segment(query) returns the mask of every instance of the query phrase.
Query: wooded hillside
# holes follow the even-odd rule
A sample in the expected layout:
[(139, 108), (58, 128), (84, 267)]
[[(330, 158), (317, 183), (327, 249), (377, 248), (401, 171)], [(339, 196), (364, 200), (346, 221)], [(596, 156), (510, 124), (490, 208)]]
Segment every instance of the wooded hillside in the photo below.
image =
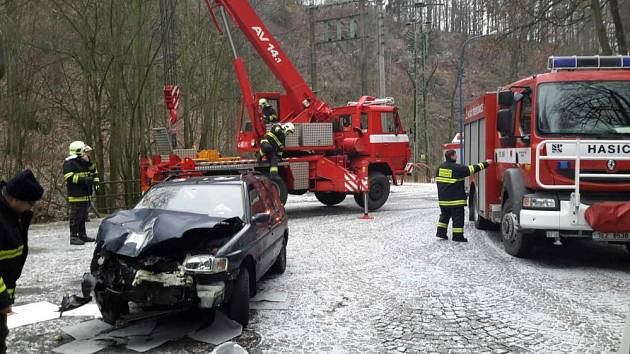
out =
[[(95, 149), (94, 157), (105, 181), (115, 181), (102, 194), (137, 193), (138, 157), (148, 155), (152, 151), (150, 128), (165, 126), (168, 116), (162, 93), (164, 83), (177, 83), (182, 89), (178, 140), (182, 147), (217, 149), (227, 155), (235, 153), (235, 134), (240, 107), (240, 93), (231, 65), (232, 54), (226, 39), (214, 27), (202, 0), (1, 0), (0, 18), (6, 74), (0, 85), (0, 177), (5, 180), (24, 167), (32, 168), (47, 188), (39, 215), (63, 217), (65, 189), (60, 169), (70, 141), (84, 140)], [(383, 5), (386, 94), (395, 98), (409, 131), (414, 125), (414, 87), (417, 94), (415, 109), (420, 128), (416, 140), (419, 155), (424, 153), (432, 166), (440, 160), (440, 144), (451, 141), (457, 130), (458, 109), (456, 83), (460, 49), (466, 39), (476, 35), (497, 33), (471, 42), (466, 49), (464, 96), (466, 101), (526, 75), (545, 71), (548, 55), (612, 54), (627, 53), (630, 35), (630, 0), (441, 0), (421, 5), (409, 0), (390, 0)], [(341, 105), (364, 94), (379, 95), (377, 45), (378, 1), (335, 1), (343, 5), (331, 6), (332, 1), (260, 0), (251, 2), (305, 78), (329, 105)], [(240, 32), (232, 25), (239, 54), (246, 59), (255, 90), (268, 91), (281, 88)], [(309, 20), (315, 20), (315, 51), (311, 53)], [(118, 207), (134, 199), (132, 194), (118, 200)]]

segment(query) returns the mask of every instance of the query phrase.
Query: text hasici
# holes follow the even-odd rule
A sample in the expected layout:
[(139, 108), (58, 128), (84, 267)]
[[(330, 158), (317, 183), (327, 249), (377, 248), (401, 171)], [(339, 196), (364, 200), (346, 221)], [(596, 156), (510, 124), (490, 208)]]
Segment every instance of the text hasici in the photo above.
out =
[(630, 154), (630, 144), (619, 145), (615, 144), (605, 145), (589, 144), (587, 148), (588, 153), (599, 154), (622, 154), (620, 153), (626, 154)]

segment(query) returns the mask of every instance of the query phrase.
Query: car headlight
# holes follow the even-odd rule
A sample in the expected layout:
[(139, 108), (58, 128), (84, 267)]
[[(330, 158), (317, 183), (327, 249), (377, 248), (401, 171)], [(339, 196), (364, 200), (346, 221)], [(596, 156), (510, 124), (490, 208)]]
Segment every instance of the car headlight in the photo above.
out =
[(183, 264), (185, 272), (207, 274), (213, 274), (222, 272), (227, 271), (228, 265), (228, 259), (220, 257), (215, 257), (211, 255), (193, 255), (189, 256), (185, 259)]
[(538, 209), (553, 210), (557, 209), (557, 200), (554, 198), (543, 197), (529, 196), (524, 196), (522, 202), (523, 208), (530, 209)]

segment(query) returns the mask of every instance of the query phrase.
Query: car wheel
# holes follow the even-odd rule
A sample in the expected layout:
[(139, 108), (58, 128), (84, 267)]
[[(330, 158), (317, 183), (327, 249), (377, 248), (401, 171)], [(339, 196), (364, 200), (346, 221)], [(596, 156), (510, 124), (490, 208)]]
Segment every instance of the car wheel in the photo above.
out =
[(346, 197), (346, 193), (334, 192), (315, 192), (315, 195), (318, 200), (319, 201), (324, 204), (329, 206), (336, 205), (344, 201)]
[(280, 178), (270, 178), (270, 179), (274, 185), (278, 190), (278, 191), (282, 204), (285, 205), (288, 198), (288, 189), (286, 184), (285, 181)]
[(286, 268), (286, 260), (287, 262), (286, 253), (286, 248), (288, 239), (286, 235), (283, 239), (283, 244), (281, 250), (274, 263), (271, 267), (270, 269), (270, 273), (275, 274), (282, 274), (285, 272)]
[(516, 215), (514, 214), (511, 200), (508, 198), (503, 205), (502, 209), (501, 228), (500, 226), (504, 248), (507, 253), (513, 256), (521, 258), (527, 257), (530, 253), (532, 248), (532, 234), (531, 237), (525, 237), (519, 229), (518, 221)]
[(107, 324), (115, 325), (117, 320), (121, 315), (129, 313), (129, 306), (127, 301), (126, 301), (118, 295), (112, 294), (105, 291), (95, 291), (95, 299), (101, 313), (103, 319)]
[(233, 285), (232, 294), (228, 306), (229, 317), (233, 320), (239, 323), (244, 327), (248, 326), (249, 316), (249, 305), (250, 285), (250, 281), (249, 279), (250, 275), (247, 267), (241, 267), (239, 274)]
[(101, 243), (97, 243), (94, 250), (93, 255), (90, 266), (90, 270), (91, 274), (95, 276), (98, 271), (100, 267), (98, 260), (101, 256), (101, 251), (102, 245)]
[[(387, 200), (390, 192), (390, 186), (388, 178), (383, 173), (376, 171), (369, 173), (369, 177), (368, 181), (369, 185), (368, 202), (368, 207), (369, 211), (373, 211), (382, 207)], [(358, 193), (354, 195), (355, 202), (361, 207), (364, 208), (363, 195), (364, 194)]]
[(486, 219), (481, 216), (479, 212), (479, 207), (476, 195), (473, 194), (471, 200), (471, 207), (469, 208), (471, 217), (474, 222), (475, 227), (480, 230), (497, 230), (497, 225)]

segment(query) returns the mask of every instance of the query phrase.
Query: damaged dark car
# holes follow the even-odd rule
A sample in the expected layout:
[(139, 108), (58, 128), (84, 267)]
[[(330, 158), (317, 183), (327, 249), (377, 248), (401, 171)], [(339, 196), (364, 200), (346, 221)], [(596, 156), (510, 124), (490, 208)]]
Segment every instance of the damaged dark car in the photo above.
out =
[(91, 265), (96, 301), (106, 322), (113, 324), (123, 315), (129, 313), (129, 301), (143, 307), (198, 308), (212, 310), (222, 307), (231, 318), (245, 326), (248, 322), (249, 298), (255, 294), (257, 281), (267, 272), (283, 273), (286, 267), (286, 247), (288, 239), (288, 222), (278, 191), (267, 177), (253, 172), (237, 176), (214, 176), (172, 180), (158, 184), (147, 191), (135, 208), (117, 212), (103, 221), (98, 231), (97, 242)]

